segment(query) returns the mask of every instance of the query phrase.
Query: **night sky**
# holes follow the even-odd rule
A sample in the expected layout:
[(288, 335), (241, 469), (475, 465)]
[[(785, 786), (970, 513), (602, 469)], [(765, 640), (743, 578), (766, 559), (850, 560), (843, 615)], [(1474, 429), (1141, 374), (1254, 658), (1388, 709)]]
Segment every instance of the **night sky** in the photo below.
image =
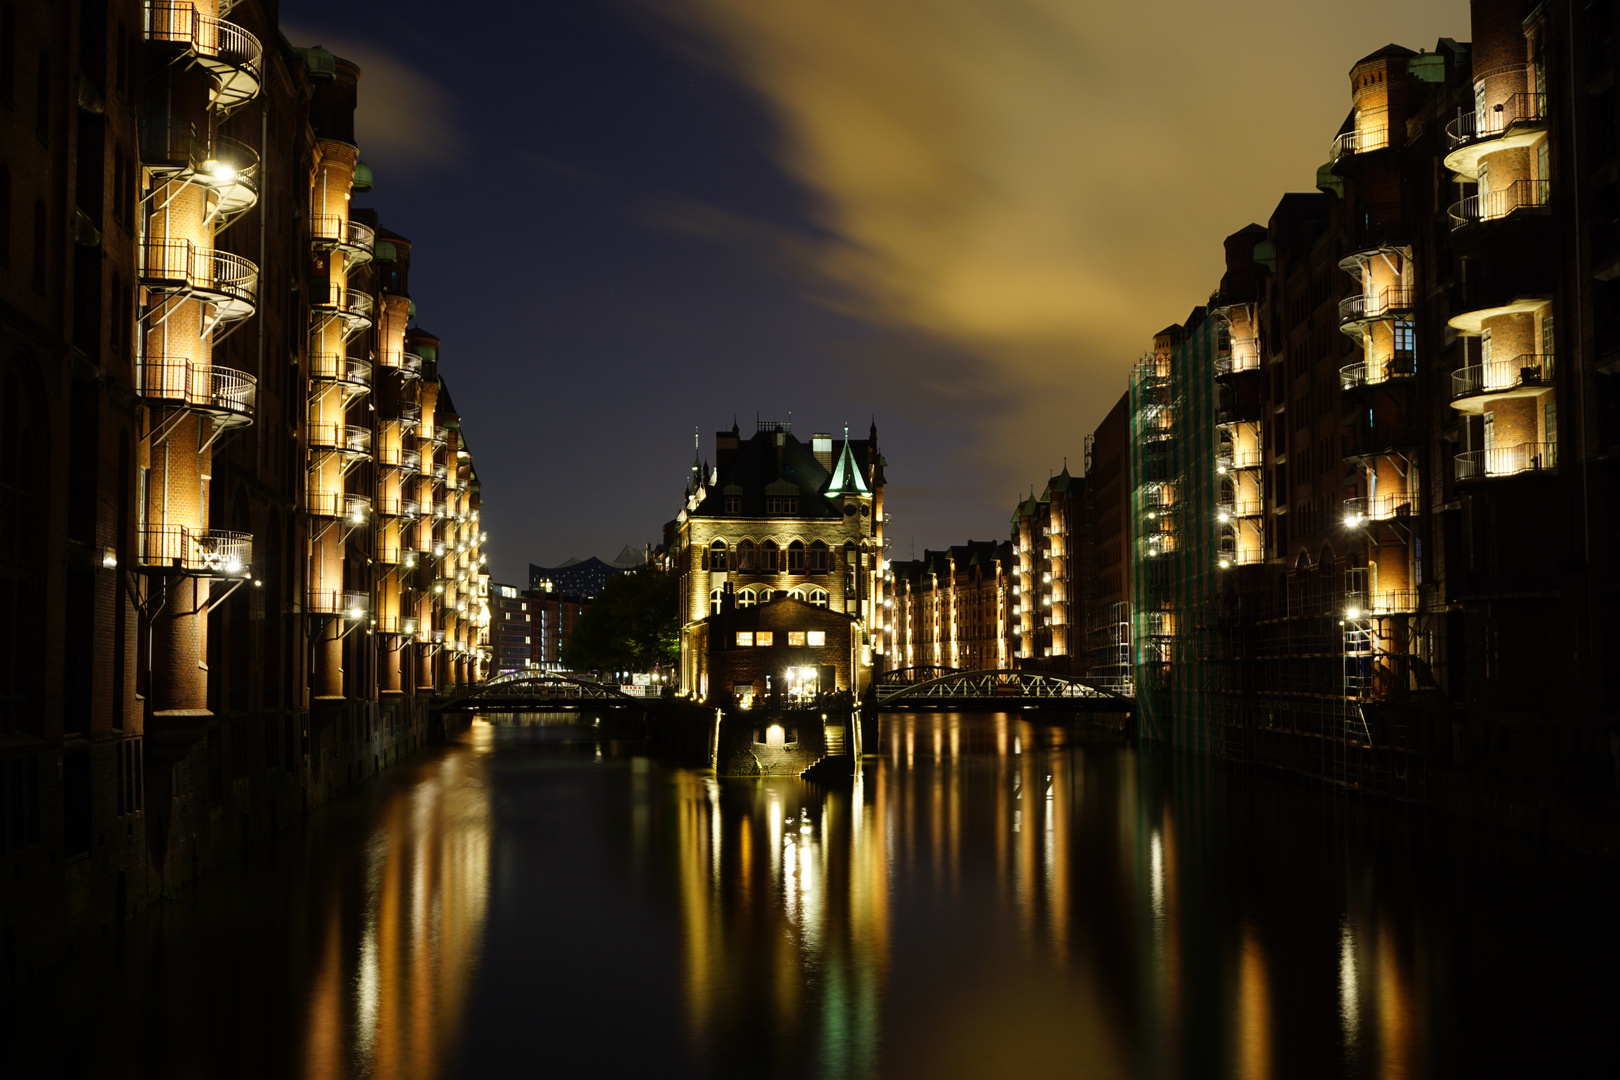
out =
[(1358, 58), (1392, 41), (1420, 50), (1469, 32), (1466, 0), (1366, 0), (1352, 7), (1313, 0), (1105, 3), (1076, 0), (569, 0), (451, 5), (400, 0), (290, 0), (282, 5), (283, 32), (294, 45), (321, 44), (362, 66), (357, 141), (376, 174), (375, 192), (358, 200), (414, 241), (412, 287), (420, 325), (443, 338), (441, 361), (479, 471), (494, 580), (525, 583), (527, 566), (641, 548), (678, 510), (697, 428), (709, 459), (715, 429), (792, 416), (795, 432), (865, 430), (875, 415), (888, 467), (894, 557), (969, 539), (1004, 538), (1015, 497), (1068, 461), (1078, 473), (1084, 438), (1123, 391), (1128, 370), (1158, 328), (1181, 320), (1219, 284), (1223, 236), (1268, 216), (1285, 190), (1308, 190), (1350, 103), (1347, 71)]

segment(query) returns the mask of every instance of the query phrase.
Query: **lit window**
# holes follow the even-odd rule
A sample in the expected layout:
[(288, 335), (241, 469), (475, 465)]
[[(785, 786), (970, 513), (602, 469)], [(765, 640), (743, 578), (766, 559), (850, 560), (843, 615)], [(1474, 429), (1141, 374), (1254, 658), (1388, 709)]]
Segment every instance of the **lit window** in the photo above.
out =
[(746, 608), (754, 606), (756, 599), (755, 593), (750, 589), (742, 589), (737, 596), (737, 603), (740, 608)]
[(753, 632), (739, 631), (736, 635), (736, 643), (738, 647), (752, 647), (754, 643), (754, 636)]
[(812, 591), (809, 598), (809, 602), (814, 605), (825, 608), (828, 604), (828, 594), (825, 590), (817, 589)]
[(762, 604), (767, 603), (771, 600), (774, 594), (771, 589), (761, 589), (758, 594), (758, 602)]
[(719, 614), (721, 609), (723, 590), (719, 589), (713, 589), (710, 594), (710, 604), (711, 614)]
[(806, 633), (808, 647), (824, 647), (826, 644), (826, 635), (825, 631), (817, 630), (813, 630)]
[(756, 633), (756, 641), (757, 645), (764, 647), (773, 645), (774, 633), (770, 631), (761, 631)]
[(789, 647), (803, 647), (806, 643), (806, 634), (802, 631), (789, 631), (787, 634), (787, 643)]

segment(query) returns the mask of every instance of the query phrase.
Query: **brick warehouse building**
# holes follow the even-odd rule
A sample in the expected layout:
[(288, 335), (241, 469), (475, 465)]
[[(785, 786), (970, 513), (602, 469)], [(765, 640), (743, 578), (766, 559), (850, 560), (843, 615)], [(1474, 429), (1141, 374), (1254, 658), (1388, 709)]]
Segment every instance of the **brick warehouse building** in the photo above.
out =
[(892, 561), (888, 572), (886, 604), (890, 644), (887, 667), (892, 670), (920, 667), (946, 667), (964, 670), (986, 670), (1013, 667), (1018, 656), (1018, 587), (1013, 542), (973, 541), (940, 551), (925, 550), (919, 559)]
[(477, 473), (440, 371), (439, 341), (410, 325), (409, 243), (351, 204), (371, 184), (352, 132), (359, 71), (326, 51), (286, 46), (270, 5), (244, 0), (222, 18), (212, 3), (87, 2), (0, 5), (0, 504), (0, 875), (0, 985), (14, 985), (62, 944), (67, 932), (119, 920), (243, 842), (356, 784), (426, 736), (425, 690), (479, 678), (488, 648)]
[(844, 437), (838, 450), (831, 434), (814, 434), (808, 446), (795, 437), (787, 424), (764, 420), (746, 442), (736, 427), (716, 434), (716, 461), (712, 467), (695, 458), (681, 513), (668, 528), (663, 561), (679, 573), (682, 628), (679, 689), (689, 695), (704, 698), (733, 690), (710, 676), (711, 629), (728, 601), (743, 610), (781, 600), (802, 602), (848, 617), (827, 630), (838, 637), (835, 648), (849, 651), (854, 661), (835, 670), (836, 685), (819, 689), (863, 692), (885, 648), (883, 492), (885, 481), (875, 422), (866, 441)]
[(1616, 180), (1615, 10), (1607, 3), (1475, 0), (1472, 44), (1443, 39), (1432, 53), (1387, 46), (1351, 65), (1349, 110), (1311, 192), (1284, 195), (1266, 226), (1249, 225), (1226, 239), (1226, 272), (1205, 306), (1160, 334), (1133, 374), (1127, 402), (1129, 519), (1121, 529), (1093, 483), (1094, 559), (1100, 567), (1105, 535), (1127, 536), (1128, 646), (1145, 737), (1564, 837), (1577, 844), (1613, 846), (1620, 767), (1620, 709), (1612, 666), (1593, 659), (1614, 655), (1620, 442), (1620, 180)]

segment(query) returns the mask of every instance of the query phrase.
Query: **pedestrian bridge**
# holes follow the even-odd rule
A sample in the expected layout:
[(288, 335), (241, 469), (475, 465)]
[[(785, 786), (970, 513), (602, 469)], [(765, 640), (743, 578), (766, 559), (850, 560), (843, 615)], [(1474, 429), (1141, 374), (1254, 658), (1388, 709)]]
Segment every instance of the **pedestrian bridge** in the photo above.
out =
[(928, 708), (1019, 710), (1046, 706), (1076, 711), (1129, 712), (1134, 710), (1134, 698), (1097, 680), (1039, 672), (999, 669), (967, 671), (932, 667), (907, 669), (885, 674), (877, 686), (877, 705), (883, 709)]
[(620, 689), (574, 673), (547, 671), (523, 671), (508, 673), (471, 686), (460, 688), (436, 700), (433, 707), (440, 711), (564, 710), (632, 707), (645, 708), (651, 700), (625, 694)]

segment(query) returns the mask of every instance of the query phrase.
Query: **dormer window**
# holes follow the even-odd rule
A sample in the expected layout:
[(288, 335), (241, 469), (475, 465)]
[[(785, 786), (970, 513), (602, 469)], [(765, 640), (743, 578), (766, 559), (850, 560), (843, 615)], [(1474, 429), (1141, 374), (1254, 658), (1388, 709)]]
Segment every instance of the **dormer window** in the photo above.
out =
[(741, 496), (735, 495), (725, 495), (723, 498), (723, 512), (727, 515), (740, 515), (742, 508), (742, 500)]
[(789, 516), (798, 514), (798, 496), (769, 496), (766, 500), (766, 510), (768, 516)]

